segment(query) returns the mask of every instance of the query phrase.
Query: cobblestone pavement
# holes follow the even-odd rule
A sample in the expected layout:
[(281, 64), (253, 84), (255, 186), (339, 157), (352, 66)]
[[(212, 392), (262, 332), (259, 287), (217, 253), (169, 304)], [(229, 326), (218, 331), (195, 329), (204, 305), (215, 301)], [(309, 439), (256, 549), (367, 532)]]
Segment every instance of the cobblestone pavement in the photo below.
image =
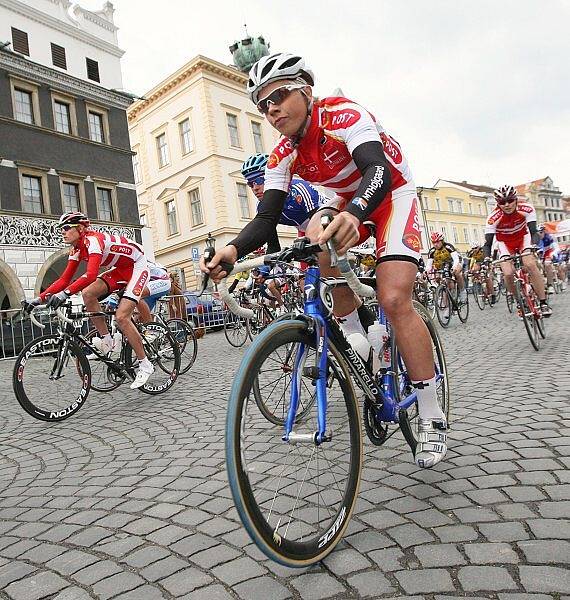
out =
[(417, 470), (399, 434), (380, 449), (367, 443), (360, 499), (345, 539), (323, 564), (304, 570), (286, 569), (267, 560), (253, 545), (237, 519), (226, 480), (223, 437), (225, 407), (232, 375), (243, 353), (229, 347), (222, 333), (210, 333), (200, 344), (198, 364), (167, 394), (155, 398), (125, 389), (106, 395), (93, 393), (79, 413), (62, 424), (36, 422), (21, 410), (10, 389), (11, 362), (0, 363), (1, 401), (0, 472), (0, 596), (16, 600), (108, 598), (146, 600), (178, 598), (204, 600), (239, 598), (246, 600), (407, 597), (424, 598), (570, 599), (570, 375), (567, 358), (570, 336), (570, 291), (554, 303), (556, 314), (548, 324), (548, 337), (540, 354), (532, 350), (521, 323), (507, 313), (505, 304), (482, 313), (473, 305), (471, 319), (465, 327), (455, 319), (443, 336), (452, 378), (453, 428), (447, 460), (432, 470)]

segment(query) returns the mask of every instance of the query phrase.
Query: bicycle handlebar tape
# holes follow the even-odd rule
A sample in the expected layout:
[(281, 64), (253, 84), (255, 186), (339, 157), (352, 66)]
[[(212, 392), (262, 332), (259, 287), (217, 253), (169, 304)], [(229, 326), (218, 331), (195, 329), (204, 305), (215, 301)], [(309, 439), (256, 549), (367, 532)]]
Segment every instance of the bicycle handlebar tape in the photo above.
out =
[(225, 302), (231, 311), (238, 316), (247, 319), (254, 317), (254, 311), (250, 309), (245, 308), (240, 305), (228, 290), (227, 286), (226, 279), (223, 279), (218, 286), (218, 290), (220, 294), (221, 299)]
[(339, 257), (338, 264), (341, 274), (346, 280), (350, 288), (359, 296), (371, 298), (375, 297), (376, 291), (371, 287), (361, 283), (352, 269), (345, 254), (344, 256)]

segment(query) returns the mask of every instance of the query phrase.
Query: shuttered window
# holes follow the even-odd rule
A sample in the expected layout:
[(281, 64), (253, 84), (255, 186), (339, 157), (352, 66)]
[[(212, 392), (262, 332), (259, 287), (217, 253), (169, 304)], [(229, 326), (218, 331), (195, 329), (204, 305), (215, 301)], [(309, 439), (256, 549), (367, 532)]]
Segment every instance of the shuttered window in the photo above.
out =
[(100, 82), (99, 69), (98, 62), (92, 59), (86, 58), (87, 74), (88, 79), (98, 82)]
[(14, 51), (24, 55), (29, 56), (28, 34), (25, 32), (12, 27), (11, 29), (12, 35), (12, 46)]
[(51, 42), (52, 64), (55, 66), (63, 69), (67, 69), (65, 48), (56, 44), (52, 43)]

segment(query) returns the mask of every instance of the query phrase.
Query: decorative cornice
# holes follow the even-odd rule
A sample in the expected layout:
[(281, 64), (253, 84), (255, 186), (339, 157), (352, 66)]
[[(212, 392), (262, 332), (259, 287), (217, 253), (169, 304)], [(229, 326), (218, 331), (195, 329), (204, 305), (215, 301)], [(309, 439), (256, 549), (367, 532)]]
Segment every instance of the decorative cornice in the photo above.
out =
[(245, 85), (248, 79), (247, 75), (232, 67), (228, 67), (209, 58), (198, 55), (168, 79), (164, 81), (145, 95), (145, 99), (136, 102), (128, 109), (127, 113), (129, 122), (135, 121), (138, 115), (172, 90), (190, 78), (199, 71), (205, 71), (219, 76), (230, 81)]
[(35, 8), (17, 0), (0, 0), (0, 5), (29, 18), (41, 24), (63, 33), (113, 55), (119, 58), (123, 57), (124, 51), (112, 44), (96, 36), (81, 29), (78, 24), (67, 23)]
[(59, 90), (74, 95), (80, 95), (90, 100), (125, 110), (132, 104), (132, 99), (125, 95), (110, 91), (105, 88), (34, 62), (9, 51), (0, 51), (0, 65), (10, 70), (10, 72), (23, 78), (55, 87)]
[(118, 30), (118, 27), (101, 15), (105, 13), (97, 12), (93, 12), (83, 8), (78, 5), (74, 5), (73, 11), (75, 15), (79, 15), (86, 20), (92, 22), (98, 26), (111, 32), (114, 33)]

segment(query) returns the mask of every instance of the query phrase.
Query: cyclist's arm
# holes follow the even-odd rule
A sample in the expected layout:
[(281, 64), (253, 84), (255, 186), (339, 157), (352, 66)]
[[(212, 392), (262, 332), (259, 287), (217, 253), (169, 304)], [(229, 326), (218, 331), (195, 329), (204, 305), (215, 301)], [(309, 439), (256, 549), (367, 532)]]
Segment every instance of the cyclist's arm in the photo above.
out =
[(357, 167), (363, 176), (353, 200), (344, 209), (355, 216), (362, 222), (379, 206), (390, 190), (392, 181), (390, 169), (380, 141), (367, 141), (357, 146), (352, 152), (352, 157)]
[(485, 258), (489, 258), (491, 256), (493, 243), (495, 234), (493, 233), (485, 233), (485, 243), (483, 247), (484, 254)]
[(69, 284), (79, 265), (79, 261), (72, 258), (70, 258), (62, 275), (43, 292), (39, 296), (43, 302), (47, 297), (62, 291), (66, 289)]
[(270, 236), (267, 240), (267, 253), (269, 254), (281, 251), (280, 243), (276, 229), (273, 229)]
[(531, 235), (531, 240), (534, 245), (538, 245), (540, 240), (540, 237), (537, 228), (537, 224), (536, 220), (532, 221), (527, 221), (527, 226)]
[(75, 294), (82, 290), (95, 281), (98, 275), (102, 259), (102, 254), (98, 253), (89, 254), (87, 265), (85, 274), (80, 277), (65, 290), (71, 295)]
[(259, 204), (257, 214), (252, 221), (246, 225), (234, 240), (229, 243), (237, 249), (238, 258), (242, 257), (268, 242), (272, 234), (276, 236), (276, 227), (283, 209), (284, 203), (287, 196), (287, 192), (277, 189), (266, 189), (262, 199)]
[(456, 267), (460, 264), (461, 260), (459, 253), (455, 250), (454, 250), (449, 254), (451, 254), (452, 262), (452, 268)]

